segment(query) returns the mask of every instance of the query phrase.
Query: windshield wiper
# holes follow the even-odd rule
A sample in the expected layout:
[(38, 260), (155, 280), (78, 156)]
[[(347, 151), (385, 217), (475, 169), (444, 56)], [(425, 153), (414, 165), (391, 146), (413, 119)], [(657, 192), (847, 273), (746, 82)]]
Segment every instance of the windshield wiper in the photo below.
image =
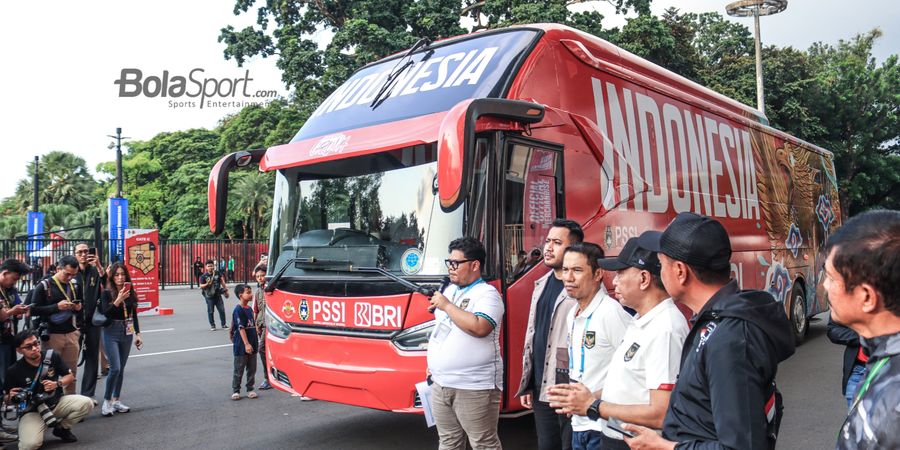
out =
[(352, 264), (352, 261), (338, 260), (329, 260), (312, 257), (295, 257), (287, 260), (272, 277), (269, 281), (264, 291), (267, 292), (273, 292), (277, 284), (282, 277), (288, 267), (292, 264), (309, 264), (313, 265), (320, 264)]
[[(400, 58), (394, 67), (370, 105), (373, 110), (382, 104), (388, 98), (384, 94), (389, 93), (401, 74), (408, 68), (414, 64), (412, 57), (413, 53), (420, 48), (427, 48), (431, 43), (430, 39), (426, 38), (422, 38)], [(429, 53), (422, 61), (430, 57)]]

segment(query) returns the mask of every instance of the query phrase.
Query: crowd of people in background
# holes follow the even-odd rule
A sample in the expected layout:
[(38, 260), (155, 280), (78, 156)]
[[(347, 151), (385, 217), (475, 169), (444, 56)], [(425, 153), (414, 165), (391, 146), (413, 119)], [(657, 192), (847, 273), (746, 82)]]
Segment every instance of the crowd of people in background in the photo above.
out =
[[(664, 231), (648, 231), (629, 240), (616, 258), (605, 258), (600, 246), (586, 241), (580, 226), (572, 220), (556, 219), (546, 238), (542, 255), (549, 272), (535, 282), (525, 339), (519, 397), (523, 406), (533, 410), (539, 449), (628, 449), (718, 448), (775, 449), (784, 405), (775, 381), (778, 365), (794, 353), (795, 339), (783, 306), (764, 290), (742, 290), (731, 275), (732, 242), (719, 221), (692, 213), (680, 213)], [(874, 211), (853, 218), (826, 241), (825, 286), (832, 309), (828, 332), (832, 341), (846, 346), (842, 389), (851, 410), (838, 435), (838, 449), (900, 448), (900, 383), (900, 214), (896, 211)], [(466, 237), (451, 242), (447, 264), (450, 286), (430, 298), (436, 321), (427, 346), (427, 380), (431, 390), (431, 412), (436, 422), (441, 450), (502, 448), (497, 432), (503, 363), (499, 347), (499, 331), (505, 310), (497, 290), (481, 278), (486, 251), (479, 241)], [(520, 251), (514, 279), (526, 272), (530, 260)], [(613, 296), (605, 290), (604, 278), (614, 286)], [(688, 321), (677, 305), (688, 308), (692, 316)]]

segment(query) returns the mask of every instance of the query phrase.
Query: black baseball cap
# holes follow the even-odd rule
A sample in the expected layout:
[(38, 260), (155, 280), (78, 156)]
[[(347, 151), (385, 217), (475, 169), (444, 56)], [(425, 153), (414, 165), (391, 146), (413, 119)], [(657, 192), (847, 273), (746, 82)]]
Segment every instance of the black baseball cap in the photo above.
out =
[(663, 232), (649, 231), (642, 234), (638, 239), (641, 247), (664, 254), (669, 257), (692, 266), (714, 270), (720, 270), (730, 266), (730, 260), (732, 252), (729, 236), (721, 223), (709, 217), (687, 212), (683, 212), (677, 215)]
[(659, 276), (661, 268), (657, 253), (641, 247), (637, 237), (632, 237), (626, 243), (622, 250), (617, 257), (599, 259), (598, 264), (602, 269), (615, 271), (622, 270), (632, 267), (648, 271), (654, 275)]

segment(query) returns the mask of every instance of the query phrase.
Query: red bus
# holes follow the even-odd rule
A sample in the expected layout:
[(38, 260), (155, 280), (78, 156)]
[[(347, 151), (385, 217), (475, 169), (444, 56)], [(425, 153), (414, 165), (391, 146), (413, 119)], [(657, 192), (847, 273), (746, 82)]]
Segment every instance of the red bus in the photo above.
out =
[(588, 240), (600, 244), (610, 256), (617, 254), (627, 239), (649, 229), (662, 229), (678, 212), (690, 211), (718, 218), (729, 231), (733, 244), (732, 273), (744, 288), (766, 289), (782, 302), (800, 341), (811, 317), (827, 308), (821, 285), (824, 240), (839, 224), (838, 192), (831, 153), (772, 128), (761, 113), (644, 60), (598, 38), (562, 25), (540, 24), (477, 33), (420, 46), (361, 68), (325, 100), (288, 144), (225, 156), (213, 169), (209, 181), (210, 226), (218, 234), (224, 222), (228, 171), (258, 162), (261, 170), (276, 172), (270, 247), (267, 350), (271, 382), (277, 389), (322, 400), (398, 412), (421, 412), (414, 385), (424, 379), (426, 346), (433, 323), (426, 298), (394, 278), (434, 287), (441, 282), (449, 240), (466, 234), (481, 239), (488, 250), (485, 277), (503, 294), (506, 310), (502, 331), (505, 391), (502, 407), (507, 414), (523, 409), (514, 394), (520, 378), (523, 342), (533, 284), (547, 269), (539, 264), (516, 280), (512, 274), (518, 252), (540, 248), (553, 218), (568, 217), (582, 224)]

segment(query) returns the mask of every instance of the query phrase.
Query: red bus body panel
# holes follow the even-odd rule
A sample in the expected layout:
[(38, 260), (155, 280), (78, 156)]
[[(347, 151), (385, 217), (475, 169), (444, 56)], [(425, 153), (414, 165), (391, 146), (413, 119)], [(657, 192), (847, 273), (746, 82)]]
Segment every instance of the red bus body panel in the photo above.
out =
[[(831, 153), (769, 127), (764, 116), (757, 111), (652, 64), (595, 37), (561, 25), (533, 25), (544, 32), (515, 75), (506, 97), (546, 105), (544, 120), (529, 127), (529, 137), (563, 146), (566, 216), (584, 225), (586, 240), (600, 244), (609, 256), (618, 254), (627, 239), (648, 230), (662, 230), (681, 210), (713, 216), (724, 224), (732, 239), (732, 274), (744, 288), (766, 289), (787, 308), (793, 288), (805, 293), (808, 316), (828, 309), (820, 281), (825, 237), (839, 225), (840, 209)], [(291, 387), (272, 381), (280, 389), (329, 401), (393, 411), (414, 412), (415, 384), (425, 379), (425, 352), (401, 352), (387, 339), (293, 332), (286, 340), (267, 337), (269, 363), (290, 378)], [(270, 170), (366, 154), (456, 137), (440, 135), (444, 112), (274, 147), (267, 152), (261, 167)], [(522, 349), (534, 282), (548, 270), (541, 265), (507, 286), (494, 283), (505, 295), (506, 314), (502, 325), (505, 367), (503, 411), (521, 410), (516, 394), (522, 368)], [(401, 327), (383, 326), (369, 329), (405, 329), (430, 320), (425, 299), (417, 294), (387, 298), (327, 299), (352, 305), (359, 301), (393, 307), (405, 303)], [(315, 297), (276, 292), (268, 296), (269, 308), (286, 322), (297, 323), (298, 299)], [(507, 122), (480, 120), (478, 129), (523, 129)], [(461, 167), (438, 167), (445, 179), (460, 177)], [(330, 324), (342, 328), (358, 328), (351, 318)], [(440, 192), (441, 198), (459, 196), (460, 191)], [(439, 161), (462, 161), (450, 155), (439, 155)]]

